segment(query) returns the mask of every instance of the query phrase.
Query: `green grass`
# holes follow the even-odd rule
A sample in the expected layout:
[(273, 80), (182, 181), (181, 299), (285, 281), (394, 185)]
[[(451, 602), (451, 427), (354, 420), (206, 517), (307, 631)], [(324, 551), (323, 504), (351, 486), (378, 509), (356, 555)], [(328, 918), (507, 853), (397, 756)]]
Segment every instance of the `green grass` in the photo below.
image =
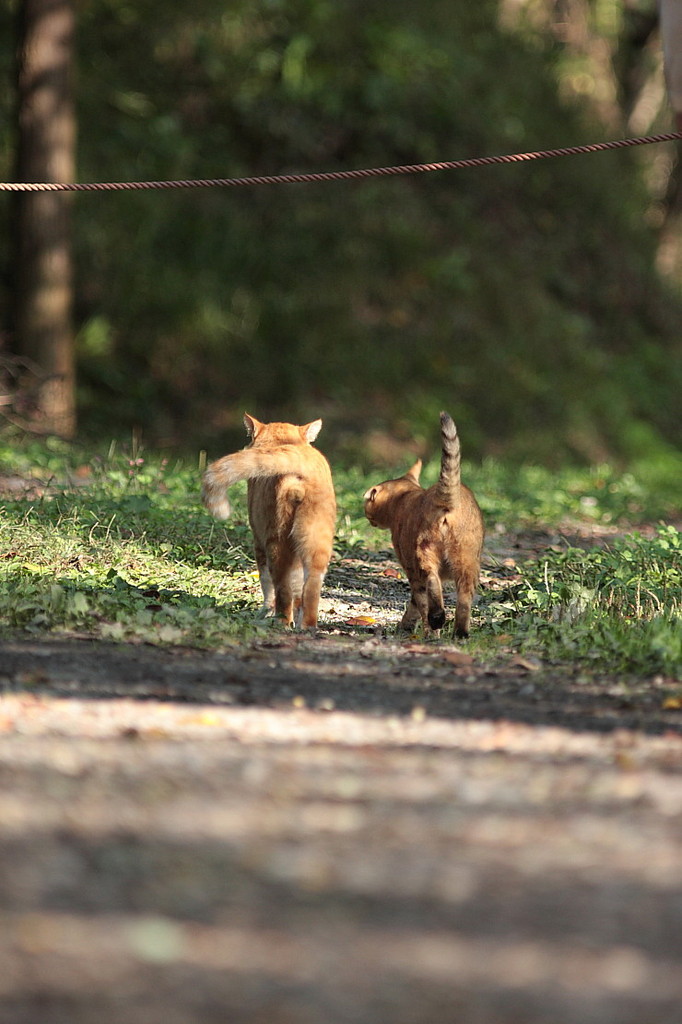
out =
[[(21, 452), (4, 452), (4, 472), (30, 473), (48, 485), (43, 493), (0, 504), (0, 624), (35, 632), (67, 630), (110, 639), (141, 639), (151, 642), (211, 645), (237, 640), (259, 628), (253, 622), (258, 592), (243, 501), (235, 501), (235, 514), (226, 527), (209, 517), (199, 505), (197, 494), (198, 468), (138, 452), (114, 451), (81, 463), (77, 452), (53, 442), (47, 447), (33, 445)], [(82, 484), (74, 487), (68, 484), (80, 464)]]
[[(0, 476), (16, 476), (31, 483), (29, 491), (0, 503), (0, 629), (5, 633), (66, 633), (99, 638), (216, 648), (249, 639), (273, 627), (258, 618), (260, 595), (246, 516), (243, 485), (234, 489), (233, 516), (225, 525), (212, 519), (199, 504), (199, 460), (169, 460), (158, 454), (112, 444), (107, 451), (95, 453), (54, 441), (36, 443), (7, 434), (0, 437)], [(538, 467), (508, 468), (489, 460), (479, 467), (467, 467), (465, 478), (476, 490), (490, 530), (584, 523), (621, 524), (626, 535), (605, 548), (550, 550), (518, 567), (498, 589), (482, 588), (470, 648), (482, 658), (494, 658), (502, 649), (536, 653), (545, 661), (643, 676), (655, 673), (682, 676), (682, 547), (678, 530), (663, 524), (643, 537), (632, 523), (657, 522), (674, 508), (666, 495), (608, 467), (554, 472)], [(335, 469), (339, 517), (336, 551), (340, 555), (388, 547), (388, 534), (371, 528), (362, 514), (361, 495), (373, 480), (357, 469)], [(436, 477), (436, 463), (425, 468), (425, 483)]]
[(644, 676), (661, 672), (682, 678), (682, 536), (674, 526), (659, 525), (654, 535), (645, 537), (635, 532), (614, 541), (606, 547), (590, 549), (568, 548), (564, 551), (549, 550), (521, 565), (504, 590), (488, 595), (481, 607), (484, 637), (495, 636), (519, 651), (534, 653), (553, 663), (577, 663), (618, 674)]

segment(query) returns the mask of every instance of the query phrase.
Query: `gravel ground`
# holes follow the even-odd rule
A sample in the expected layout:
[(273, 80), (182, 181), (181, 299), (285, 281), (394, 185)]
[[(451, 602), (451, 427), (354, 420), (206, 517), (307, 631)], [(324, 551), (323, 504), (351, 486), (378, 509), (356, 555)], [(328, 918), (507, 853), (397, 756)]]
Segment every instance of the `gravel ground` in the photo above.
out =
[[(437, 647), (375, 635), (376, 628), (397, 617), (399, 584), (375, 565), (340, 564), (331, 575), (324, 612), (326, 625), (316, 637), (276, 635), (219, 655), (67, 638), (0, 642), (0, 1024), (434, 1024), (682, 1024), (682, 712), (665, 706), (673, 681), (599, 680), (514, 658), (487, 666), (454, 647)], [(366, 615), (376, 622), (349, 628), (344, 623)], [(354, 592), (343, 584), (346, 572), (361, 583)]]

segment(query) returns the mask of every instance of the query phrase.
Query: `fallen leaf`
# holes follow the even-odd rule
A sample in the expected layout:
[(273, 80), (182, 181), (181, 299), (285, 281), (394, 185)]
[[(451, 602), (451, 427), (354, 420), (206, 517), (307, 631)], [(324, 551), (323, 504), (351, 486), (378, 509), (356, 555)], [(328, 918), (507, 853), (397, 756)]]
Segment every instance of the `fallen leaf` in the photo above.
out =
[(514, 656), (509, 663), (513, 666), (521, 668), (530, 671), (537, 671), (541, 668), (541, 664), (540, 660), (532, 657), (528, 658), (518, 655)]
[(400, 579), (402, 574), (394, 568), (388, 566), (381, 574), (382, 576), (391, 578)]
[(345, 620), (345, 625), (352, 626), (367, 626), (376, 624), (376, 619), (370, 616), (358, 616)]
[(447, 652), (443, 652), (442, 656), (444, 660), (451, 664), (459, 666), (464, 665), (470, 665), (474, 663), (474, 657), (464, 652), (458, 651), (449, 651)]
[(146, 728), (140, 728), (132, 726), (121, 729), (120, 734), (121, 738), (133, 741), (158, 740), (164, 740), (170, 738), (171, 734), (168, 730), (157, 726), (153, 726)]
[(678, 710), (682, 709), (682, 696), (678, 696), (676, 697), (669, 697), (665, 699), (662, 703), (662, 710)]
[(493, 590), (506, 590), (512, 585), (522, 582), (523, 578), (519, 573), (512, 575), (506, 575), (502, 577), (490, 577), (481, 580), (481, 585)]

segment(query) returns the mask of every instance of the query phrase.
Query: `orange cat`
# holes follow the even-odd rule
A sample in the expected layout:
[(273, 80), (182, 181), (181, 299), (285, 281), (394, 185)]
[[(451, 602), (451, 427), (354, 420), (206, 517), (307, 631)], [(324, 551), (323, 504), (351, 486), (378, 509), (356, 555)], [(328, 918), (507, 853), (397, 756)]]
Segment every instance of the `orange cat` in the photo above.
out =
[(263, 424), (246, 413), (243, 420), (251, 443), (243, 450), (212, 462), (204, 473), (202, 494), (205, 507), (218, 518), (228, 518), (231, 509), (224, 490), (239, 480), (248, 479), (248, 511), (265, 609), (274, 611), (286, 624), (314, 628), (317, 624), (321, 585), (331, 557), (336, 518), (336, 502), (329, 464), (322, 454), (310, 445), (323, 425), (320, 419), (303, 426), (280, 423)]
[(455, 626), (457, 636), (466, 637), (469, 632), (471, 606), (479, 578), (484, 528), (481, 512), (472, 492), (460, 482), (460, 445), (455, 424), (446, 412), (440, 415), (442, 443), (441, 471), (437, 483), (425, 491), (418, 482), (422, 464), (420, 459), (403, 477), (381, 483), (369, 489), (364, 496), (365, 514), (372, 525), (390, 529), (395, 552), (407, 575), (411, 590), (411, 597), (400, 624), (403, 629), (412, 629), (421, 617), (425, 629), (439, 630), (445, 623), (446, 616), (443, 599), (442, 580), (455, 580), (457, 595)]

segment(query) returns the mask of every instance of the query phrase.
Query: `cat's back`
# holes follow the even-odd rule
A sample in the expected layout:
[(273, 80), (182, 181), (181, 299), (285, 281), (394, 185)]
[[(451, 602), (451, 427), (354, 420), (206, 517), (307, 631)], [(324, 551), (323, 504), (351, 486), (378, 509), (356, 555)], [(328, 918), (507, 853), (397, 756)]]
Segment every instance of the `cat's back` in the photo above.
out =
[(433, 517), (429, 492), (418, 486), (413, 486), (400, 492), (397, 500), (394, 505), (392, 519), (390, 525), (393, 544), (400, 560), (404, 565), (409, 552), (416, 548), (420, 536), (430, 528)]
[(331, 519), (336, 511), (335, 496), (330, 465), (324, 455), (301, 436), (299, 427), (285, 423), (270, 423), (265, 426), (252, 444), (266, 455), (275, 452), (285, 456), (286, 468), (277, 476), (249, 481), (249, 504), (252, 515), (272, 516), (277, 509), (277, 519), (284, 515), (305, 514), (318, 514)]
[(483, 537), (483, 521), (480, 509), (471, 490), (462, 484), (459, 503), (456, 508), (445, 510), (439, 497), (436, 485), (427, 489), (416, 488), (402, 495), (400, 505), (392, 525), (392, 540), (401, 561), (410, 560), (419, 552), (428, 549), (448, 552), (453, 541), (480, 544)]
[(298, 515), (311, 520), (316, 520), (320, 527), (334, 528), (336, 519), (336, 500), (330, 465), (324, 455), (317, 449), (309, 445), (300, 450), (303, 456), (303, 472), (294, 486), (301, 486), (301, 501)]
[(472, 490), (462, 484), (460, 492), (460, 500), (456, 508), (434, 515), (432, 534), (433, 540), (437, 540), (441, 550), (452, 564), (460, 564), (463, 557), (480, 558), (485, 532), (483, 516)]
[(472, 517), (483, 518), (475, 497), (470, 488), (463, 484), (460, 485), (458, 503), (453, 507), (445, 510), (438, 489), (438, 483), (423, 492), (424, 499), (419, 513), (428, 521), (437, 521)]

